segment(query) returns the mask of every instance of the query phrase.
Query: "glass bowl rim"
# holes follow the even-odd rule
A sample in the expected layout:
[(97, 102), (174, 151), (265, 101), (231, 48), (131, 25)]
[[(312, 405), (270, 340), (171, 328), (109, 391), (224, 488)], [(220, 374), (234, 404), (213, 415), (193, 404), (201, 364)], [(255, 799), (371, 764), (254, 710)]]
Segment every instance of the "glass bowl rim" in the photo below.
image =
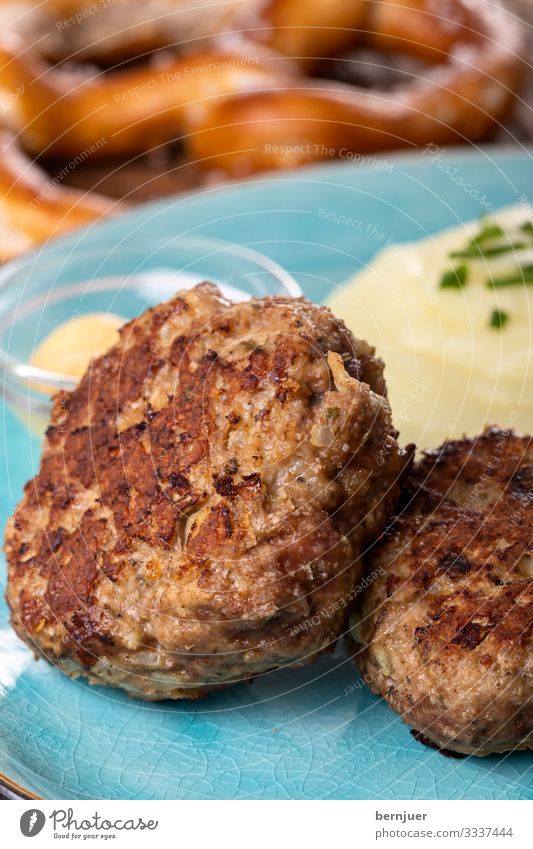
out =
[[(148, 237), (148, 247), (158, 243), (160, 247), (180, 249), (205, 249), (209, 251), (206, 256), (224, 253), (244, 259), (256, 265), (258, 269), (268, 272), (281, 285), (281, 293), (296, 298), (301, 297), (303, 293), (299, 285), (290, 273), (277, 262), (259, 251), (246, 246), (215, 238), (200, 236), (173, 236), (159, 238)], [(8, 352), (0, 345), (0, 372), (4, 374), (4, 378), (11, 377), (18, 381), (25, 382), (30, 390), (39, 392), (39, 385), (50, 388), (71, 390), (79, 383), (79, 379), (68, 375), (31, 366)], [(35, 259), (35, 252), (7, 263), (0, 270), (0, 293), (6, 291), (13, 282), (13, 278), (27, 267), (31, 259)], [(139, 251), (139, 244), (129, 246), (123, 243), (118, 247), (118, 255)], [(61, 263), (62, 255), (51, 257), (54, 262)], [(95, 248), (86, 247), (87, 251), (92, 257), (95, 253)], [(78, 251), (74, 251), (74, 256), (78, 256), (85, 250), (81, 246)], [(123, 276), (136, 276), (134, 272)], [(104, 276), (93, 280), (106, 280)], [(65, 284), (66, 288), (75, 284)], [(4, 395), (6, 390), (4, 382)]]

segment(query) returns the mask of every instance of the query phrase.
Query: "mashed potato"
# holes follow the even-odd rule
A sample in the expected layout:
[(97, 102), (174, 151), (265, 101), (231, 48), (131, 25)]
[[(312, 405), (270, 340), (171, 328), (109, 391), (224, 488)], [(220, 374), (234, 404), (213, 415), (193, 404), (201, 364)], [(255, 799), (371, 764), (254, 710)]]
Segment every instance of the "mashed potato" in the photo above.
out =
[[(404, 442), (415, 441), (420, 448), (438, 446), (445, 438), (477, 434), (487, 423), (533, 432), (533, 309), (533, 288), (523, 281), (521, 269), (525, 269), (527, 279), (533, 271), (533, 227), (527, 224), (527, 210), (513, 206), (465, 227), (457, 228), (419, 242), (386, 248), (368, 268), (336, 290), (328, 302), (334, 313), (343, 319), (358, 337), (370, 340), (386, 363), (386, 374), (395, 421)], [(479, 234), (480, 256), (450, 257), (451, 252), (476, 252), (477, 248), (470, 240)], [(448, 285), (442, 285), (443, 277), (448, 271)]]

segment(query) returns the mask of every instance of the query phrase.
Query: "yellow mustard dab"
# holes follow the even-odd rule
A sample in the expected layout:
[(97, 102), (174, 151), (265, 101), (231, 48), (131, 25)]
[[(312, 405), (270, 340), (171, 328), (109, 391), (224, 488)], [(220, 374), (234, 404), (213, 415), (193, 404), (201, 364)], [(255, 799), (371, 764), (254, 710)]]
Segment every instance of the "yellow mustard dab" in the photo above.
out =
[[(38, 345), (31, 359), (31, 365), (42, 369), (80, 378), (84, 373), (91, 359), (104, 353), (118, 341), (118, 330), (125, 323), (126, 319), (111, 313), (94, 313), (77, 316), (58, 326)], [(55, 391), (51, 387), (49, 392)]]

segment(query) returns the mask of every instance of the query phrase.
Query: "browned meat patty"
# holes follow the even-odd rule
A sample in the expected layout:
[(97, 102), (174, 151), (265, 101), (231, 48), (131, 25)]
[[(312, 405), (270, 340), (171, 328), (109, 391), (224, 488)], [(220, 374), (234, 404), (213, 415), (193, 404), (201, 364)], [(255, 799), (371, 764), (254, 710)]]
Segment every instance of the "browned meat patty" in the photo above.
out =
[(355, 656), (366, 681), (411, 725), (436, 746), (459, 752), (483, 755), (515, 748), (533, 748), (533, 439), (491, 428), (474, 440), (451, 442), (425, 456), (414, 468), (406, 488), (404, 509), (373, 553), (369, 569), (378, 576), (366, 592), (354, 622)]
[(145, 699), (195, 697), (209, 690), (286, 664), (304, 664), (332, 645), (345, 625), (360, 573), (360, 548), (381, 531), (407, 458), (398, 449), (385, 392), (382, 364), (367, 343), (358, 341), (329, 312), (306, 301), (277, 297), (230, 305), (213, 285), (203, 284), (150, 311), (123, 328), (118, 346), (94, 362), (74, 393), (57, 397), (38, 476), (26, 486), (25, 495), (7, 529), (8, 597), (17, 634), (70, 675), (117, 686)]

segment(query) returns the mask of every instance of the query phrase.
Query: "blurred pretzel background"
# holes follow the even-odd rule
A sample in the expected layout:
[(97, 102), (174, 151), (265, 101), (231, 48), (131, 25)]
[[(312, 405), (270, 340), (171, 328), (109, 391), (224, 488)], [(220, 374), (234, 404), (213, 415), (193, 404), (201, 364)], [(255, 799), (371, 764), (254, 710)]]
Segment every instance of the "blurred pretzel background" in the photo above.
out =
[(533, 0), (501, 0), (508, 14), (503, 17), (497, 0), (203, 0), (149, 0), (140, 4), (129, 0), (0, 0), (0, 258), (6, 260), (57, 234), (133, 204), (232, 178), (342, 156), (341, 151), (366, 152), (419, 147), (436, 141), (440, 145), (472, 143), (528, 144), (533, 138), (533, 73), (527, 61), (533, 42)]
[(533, 66), (529, 59), (533, 54), (533, 0), (504, 0), (504, 5), (514, 14), (521, 23), (524, 41), (524, 49), (523, 54), (527, 61), (524, 65), (524, 78), (519, 92), (520, 96), (515, 103), (504, 130), (499, 131), (489, 142), (509, 144), (516, 142), (527, 146), (533, 144)]

